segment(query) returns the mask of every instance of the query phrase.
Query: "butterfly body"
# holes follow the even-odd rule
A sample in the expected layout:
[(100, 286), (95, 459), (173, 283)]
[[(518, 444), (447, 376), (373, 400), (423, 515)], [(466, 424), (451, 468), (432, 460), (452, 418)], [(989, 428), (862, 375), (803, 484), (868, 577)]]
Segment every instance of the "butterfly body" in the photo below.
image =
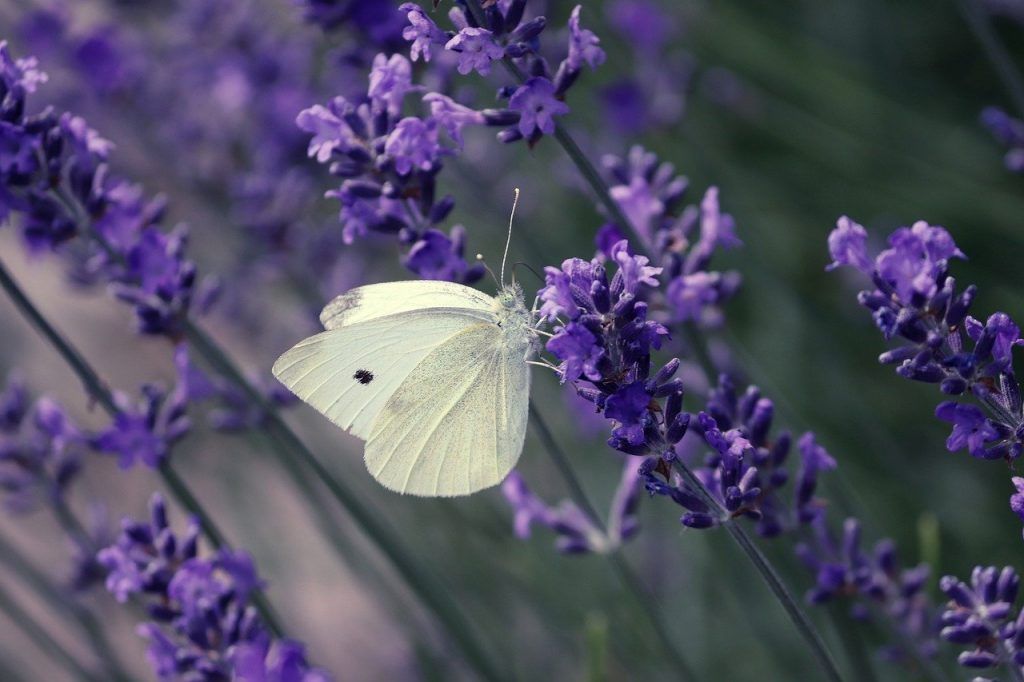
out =
[(279, 358), (272, 369), (280, 381), (339, 426), (366, 441), (364, 458), (369, 472), (383, 485), (398, 492), (427, 496), (465, 495), (501, 482), (517, 461), (525, 437), (530, 381), (527, 361), (537, 344), (532, 315), (524, 303), (521, 289), (516, 283), (502, 288), (495, 298), (465, 286), (448, 282), (411, 281), (362, 286), (334, 299), (320, 314), (325, 331), (299, 343)]

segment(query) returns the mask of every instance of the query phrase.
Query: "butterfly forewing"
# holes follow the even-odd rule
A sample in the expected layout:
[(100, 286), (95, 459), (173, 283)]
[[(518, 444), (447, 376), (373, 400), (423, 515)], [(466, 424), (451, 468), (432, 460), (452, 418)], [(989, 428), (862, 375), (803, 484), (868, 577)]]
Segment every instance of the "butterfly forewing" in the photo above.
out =
[(469, 287), (449, 282), (424, 280), (420, 281), (405, 281), (375, 284), (355, 288), (335, 298), (321, 311), (320, 320), (327, 330), (353, 325), (378, 318), (414, 311), (440, 308), (457, 310), (470, 315), (476, 314), (483, 319), (492, 319), (495, 305), (494, 298)]
[(495, 324), (482, 324), (469, 327), (439, 346), (422, 360), (384, 405), (367, 441), (365, 457), (369, 471), (383, 485), (399, 492), (428, 496), (449, 496), (467, 494), (500, 483), (516, 463), (522, 448), (527, 417), (529, 373), (523, 357), (524, 348), (507, 346), (502, 329)]
[(480, 318), (468, 312), (430, 309), (401, 312), (322, 332), (299, 343), (280, 357), (273, 367), (274, 375), (293, 392), (342, 428), (361, 438), (367, 438), (375, 419), (387, 401), (415, 367), (434, 349), (468, 327), (482, 324)]

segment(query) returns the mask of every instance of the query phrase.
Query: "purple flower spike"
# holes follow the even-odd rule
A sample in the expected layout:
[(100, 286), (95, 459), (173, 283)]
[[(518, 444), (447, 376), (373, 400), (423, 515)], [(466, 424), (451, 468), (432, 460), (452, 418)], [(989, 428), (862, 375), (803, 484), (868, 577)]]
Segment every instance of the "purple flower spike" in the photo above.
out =
[(509, 101), (509, 108), (520, 113), (518, 132), (527, 139), (553, 134), (555, 129), (555, 117), (569, 113), (569, 106), (555, 98), (555, 87), (549, 79), (541, 77), (533, 77), (515, 90)]
[(462, 29), (451, 39), (445, 45), (445, 49), (458, 53), (457, 69), (459, 73), (465, 75), (475, 70), (480, 74), (485, 76), (490, 73), (492, 62), (502, 58), (504, 50), (495, 40), (492, 32), (483, 28), (468, 27)]

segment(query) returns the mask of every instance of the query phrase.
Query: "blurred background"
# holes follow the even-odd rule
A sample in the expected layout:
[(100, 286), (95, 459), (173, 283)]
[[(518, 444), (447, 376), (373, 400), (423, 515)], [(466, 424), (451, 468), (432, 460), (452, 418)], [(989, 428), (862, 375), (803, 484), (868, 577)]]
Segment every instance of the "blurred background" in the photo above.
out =
[[(712, 340), (777, 404), (780, 427), (813, 430), (840, 463), (824, 494), (855, 503), (870, 540), (893, 537), (906, 563), (934, 562), (933, 579), (983, 564), (1021, 566), (1020, 522), (1007, 508), (1007, 466), (946, 452), (934, 387), (902, 381), (876, 361), (883, 341), (854, 298), (860, 281), (825, 272), (827, 233), (843, 213), (864, 224), (878, 242), (895, 227), (921, 219), (947, 227), (970, 260), (953, 265), (958, 282), (978, 284), (977, 315), (1000, 310), (1022, 319), (1020, 263), (1024, 245), (1024, 178), (1003, 166), (1004, 149), (978, 121), (990, 104), (1021, 115), (985, 48), (994, 35), (1024, 67), (1024, 3), (833, 1), (798, 2), (595, 0), (584, 7), (584, 24), (600, 36), (608, 61), (573, 87), (564, 123), (594, 160), (642, 144), (689, 178), (693, 202), (714, 184), (745, 245), (720, 261), (745, 279)], [(36, 55), (51, 79), (29, 101), (76, 112), (114, 144), (113, 167), (167, 201), (168, 225), (187, 222), (198, 271), (220, 277), (221, 297), (204, 321), (254, 378), (268, 382), (272, 359), (313, 329), (318, 306), (350, 285), (408, 278), (388, 240), (342, 245), (335, 203), (321, 195), (334, 184), (324, 168), (304, 159), (307, 135), (293, 125), (299, 110), (366, 86), (358, 41), (386, 44), (393, 7), (373, 1), (366, 31), (345, 23), (326, 31), (289, 0), (0, 2), (0, 33), (17, 56)], [(333, 472), (352, 485), (373, 513), (394, 523), (418, 560), (434, 569), (497, 657), (524, 679), (673, 679), (644, 622), (603, 557), (559, 555), (542, 528), (525, 542), (514, 538), (510, 511), (497, 489), (455, 501), (395, 496), (372, 482), (361, 463), (361, 444), (302, 406), (286, 417)], [(306, 506), (259, 446), (258, 435), (219, 430), (216, 415), (194, 416), (194, 430), (173, 452), (177, 468), (233, 539), (253, 554), (290, 634), (307, 644), (310, 658), (342, 679), (450, 679), (468, 676), (394, 573), (343, 514), (323, 511), (351, 545), (345, 566), (327, 548)], [(699, 679), (808, 679), (810, 658), (781, 609), (724, 534), (685, 530), (672, 504), (643, 499), (638, 512), (642, 531), (623, 549)], [(467, 226), (468, 250), (498, 262), (513, 188), (523, 188), (511, 256), (538, 268), (591, 254), (600, 216), (561, 149), (547, 138), (534, 148), (496, 143), (492, 129), (467, 130), (466, 150), (440, 176), (441, 189), (458, 200), (449, 223)], [(57, 259), (25, 253), (15, 231), (0, 231), (2, 260), (64, 334), (75, 341), (110, 386), (132, 392), (147, 380), (174, 383), (167, 341), (135, 336), (130, 313), (99, 289), (74, 286)], [(86, 429), (105, 425), (72, 373), (5, 299), (0, 299), (0, 373), (19, 372), (34, 395), (52, 395)], [(605, 509), (621, 473), (602, 426), (582, 417), (553, 376), (537, 372), (534, 392), (592, 499)], [(119, 471), (113, 458), (91, 455), (69, 499), (81, 516), (140, 516), (159, 481), (148, 469)], [(57, 584), (68, 580), (71, 548), (44, 510), (2, 515), (0, 535)], [(96, 588), (76, 598), (97, 614), (133, 675), (150, 680), (143, 640), (132, 631), (141, 616)], [(65, 679), (68, 675), (6, 615), (0, 618), (0, 659), (12, 679)], [(82, 639), (7, 570), (0, 581), (67, 648), (87, 661), (90, 653)], [(556, 502), (566, 489), (530, 431), (519, 471), (540, 496)], [(794, 592), (801, 594), (812, 584), (786, 540), (764, 545)], [(574, 3), (537, 2), (552, 26), (563, 27)], [(464, 79), (482, 107), (504, 80)], [(884, 633), (867, 623), (859, 626), (869, 652), (885, 643)], [(879, 662), (878, 679), (914, 679), (905, 667)], [(820, 607), (811, 612), (837, 652), (836, 634)], [(184, 525), (184, 512), (172, 507), (172, 524)], [(960, 677), (947, 648), (941, 662)]]

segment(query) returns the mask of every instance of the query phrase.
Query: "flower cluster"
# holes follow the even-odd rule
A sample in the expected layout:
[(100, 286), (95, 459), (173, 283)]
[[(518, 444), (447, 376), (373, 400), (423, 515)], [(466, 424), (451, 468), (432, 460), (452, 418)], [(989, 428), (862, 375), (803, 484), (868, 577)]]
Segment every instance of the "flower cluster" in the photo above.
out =
[(120, 392), (113, 394), (119, 410), (108, 428), (91, 438), (92, 446), (99, 452), (116, 455), (121, 469), (129, 469), (139, 462), (151, 468), (158, 468), (168, 456), (172, 445), (186, 435), (191, 425), (186, 412), (191, 398), (188, 380), (189, 359), (184, 345), (179, 345), (175, 353), (175, 363), (179, 379), (171, 393), (156, 384), (144, 384), (141, 389), (142, 397), (136, 404), (125, 394)]
[(176, 336), (196, 290), (195, 265), (185, 257), (185, 230), (180, 228), (168, 233), (159, 228), (164, 202), (147, 200), (139, 188), (111, 173), (106, 159), (112, 145), (97, 135), (81, 118), (68, 114), (57, 116), (49, 108), (34, 116), (26, 113), (26, 96), (43, 79), (32, 60), (12, 60), (4, 43), (0, 43), (0, 132), (4, 139), (0, 165), (0, 221), (15, 212), (21, 214), (22, 235), (31, 250), (57, 250), (89, 225), (92, 239), (84, 252), (64, 251), (75, 259), (74, 275), (81, 281), (108, 281), (118, 297), (133, 305), (140, 333)]
[(308, 668), (297, 644), (282, 641), (271, 653), (271, 638), (250, 602), (251, 594), (262, 586), (251, 557), (243, 551), (223, 550), (208, 558), (199, 554), (199, 523), (192, 519), (183, 535), (176, 534), (169, 526), (165, 504), (160, 495), (154, 495), (150, 504), (150, 518), (147, 523), (124, 519), (120, 535), (114, 544), (101, 550), (97, 558), (107, 570), (106, 587), (121, 603), (133, 597), (141, 600), (152, 620), (139, 626), (138, 633), (149, 641), (148, 657), (155, 674), (162, 680), (187, 679), (250, 679), (319, 681), (328, 679), (326, 674)]
[(491, 125), (509, 125), (499, 135), (499, 140), (509, 143), (524, 139), (533, 146), (541, 137), (555, 133), (555, 118), (569, 113), (569, 107), (564, 102), (565, 95), (578, 78), (584, 65), (594, 69), (604, 62), (605, 54), (596, 35), (581, 25), (579, 4), (572, 10), (568, 24), (568, 50), (554, 71), (541, 52), (540, 36), (548, 22), (542, 15), (524, 21), (526, 0), (482, 4), (477, 0), (462, 0), (448, 14), (454, 30), (445, 32), (415, 3), (405, 3), (400, 8), (408, 14), (410, 24), (403, 35), (412, 42), (411, 57), (431, 61), (437, 48), (457, 54), (456, 69), (464, 75), (474, 72), (488, 76), (495, 61), (506, 59), (526, 77), (522, 83), (500, 89), (499, 97), (507, 100), (508, 106), (500, 120), (497, 116)]
[[(935, 630), (936, 613), (927, 593), (927, 583), (930, 572), (927, 563), (908, 568), (900, 567), (895, 544), (890, 540), (880, 540), (869, 553), (861, 547), (861, 523), (853, 518), (845, 519), (839, 539), (830, 530), (822, 513), (811, 524), (814, 532), (813, 543), (800, 543), (796, 549), (798, 558), (815, 576), (815, 585), (807, 594), (808, 601), (815, 604), (841, 599), (853, 601), (852, 616), (857, 619), (869, 619), (875, 610), (901, 630), (901, 640), (919, 649), (913, 655), (929, 658), (936, 654)], [(893, 658), (905, 658), (913, 653), (897, 648), (888, 651)]]
[(374, 62), (366, 96), (357, 102), (338, 96), (325, 106), (316, 105), (299, 113), (297, 124), (312, 135), (308, 153), (322, 163), (328, 163), (332, 174), (342, 179), (340, 187), (328, 194), (341, 202), (340, 218), (346, 244), (372, 232), (395, 235), (406, 248), (405, 264), (421, 277), (472, 283), (485, 272), (480, 265), (469, 266), (463, 257), (464, 231), (458, 225), (448, 236), (436, 227), (445, 220), (455, 204), (451, 197), (437, 197), (436, 178), (442, 167), (442, 157), (453, 154), (461, 142), (461, 130), (464, 125), (485, 122), (484, 116), (434, 92), (423, 98), (432, 111), (427, 117), (401, 116), (406, 95), (419, 89), (413, 84), (411, 63), (403, 55), (378, 55)]
[(20, 377), (12, 373), (0, 395), (0, 489), (4, 496), (4, 504), (12, 512), (25, 513), (62, 498), (79, 471), (81, 459), (87, 444), (86, 436), (69, 418), (58, 404), (46, 396), (30, 405), (26, 387)]
[(502, 492), (515, 513), (514, 522), (515, 534), (521, 539), (529, 538), (534, 524), (546, 527), (556, 535), (556, 548), (563, 553), (594, 553), (601, 554), (615, 551), (639, 531), (639, 524), (636, 514), (642, 488), (640, 469), (643, 459), (628, 457), (624, 462), (622, 476), (613, 496), (605, 528), (598, 527), (595, 521), (571, 501), (564, 501), (555, 507), (549, 506), (531, 491), (522, 477), (516, 472), (512, 472), (502, 484)]
[[(752, 385), (740, 397), (728, 375), (721, 375), (718, 386), (709, 393), (705, 409), (692, 420), (690, 433), (679, 449), (685, 451), (698, 448), (701, 439), (710, 449), (701, 464), (693, 468), (694, 475), (724, 512), (724, 516), (707, 504), (676, 471), (654, 460), (649, 461), (644, 470), (646, 485), (651, 494), (667, 496), (688, 510), (680, 520), (690, 528), (711, 528), (741, 516), (756, 520), (759, 536), (773, 537), (816, 519), (823, 514), (823, 506), (815, 496), (819, 473), (836, 468), (835, 460), (816, 441), (813, 433), (805, 433), (797, 443), (801, 457), (792, 504), (787, 503), (779, 493), (791, 477), (785, 467), (793, 440), (787, 432), (771, 435), (775, 404)], [(668, 455), (670, 460), (681, 455), (674, 451)]]
[[(610, 280), (604, 264), (598, 257), (588, 262), (577, 258), (566, 260), (560, 268), (546, 267), (545, 286), (539, 292), (541, 316), (556, 324), (555, 333), (546, 344), (547, 350), (560, 361), (558, 372), (563, 383), (585, 381), (590, 387), (577, 387), (580, 395), (593, 403), (607, 418), (616, 422), (608, 445), (627, 454), (660, 453), (684, 436), (688, 419), (681, 413), (682, 381), (672, 378), (680, 364), (678, 360), (671, 361), (651, 376), (651, 350), (660, 348), (669, 333), (665, 326), (648, 318), (648, 304), (642, 298), (656, 285), (660, 268), (651, 267), (646, 257), (632, 254), (626, 239), (610, 247), (610, 260), (617, 268)], [(669, 405), (664, 412), (654, 399), (666, 399)]]
[(478, 22), (476, 10), (466, 3), (449, 11), (456, 31), (443, 31), (420, 6), (409, 2), (399, 7), (409, 21), (402, 34), (410, 43), (410, 59), (437, 62), (435, 72), (443, 73), (448, 66), (464, 75), (474, 71), (487, 75), (494, 61), (507, 58), (530, 66), (531, 78), (517, 88), (504, 88), (500, 94), (509, 101), (507, 108), (477, 110), (456, 101), (442, 91), (428, 91), (418, 97), (422, 110), (419, 115), (408, 115), (410, 95), (426, 89), (413, 82), (412, 62), (402, 54), (379, 53), (373, 60), (365, 95), (339, 96), (300, 112), (296, 124), (311, 136), (308, 153), (321, 163), (328, 164), (332, 175), (341, 179), (340, 186), (327, 194), (339, 201), (343, 240), (348, 244), (371, 233), (394, 235), (403, 247), (403, 263), (420, 277), (470, 283), (483, 276), (483, 267), (464, 260), (465, 230), (456, 224), (447, 235), (440, 227), (455, 206), (452, 196), (438, 196), (437, 179), (445, 158), (457, 155), (463, 148), (463, 129), (467, 126), (492, 126), (504, 128), (498, 136), (507, 142), (525, 138), (533, 143), (554, 131), (554, 117), (569, 111), (561, 99), (585, 63), (595, 67), (604, 58), (593, 33), (579, 26), (579, 7), (570, 15), (570, 48), (553, 81), (544, 61), (537, 53), (537, 38), (546, 23), (542, 16), (523, 22), (525, 3), (520, 0), (479, 9), (487, 27)]
[[(722, 318), (720, 306), (737, 291), (741, 279), (738, 273), (707, 270), (711, 259), (719, 248), (730, 249), (742, 244), (735, 234), (735, 223), (731, 215), (721, 212), (717, 187), (708, 187), (699, 205), (684, 205), (688, 184), (685, 177), (677, 176), (672, 164), (660, 162), (654, 154), (635, 145), (625, 159), (610, 155), (604, 157), (603, 164), (611, 182), (610, 194), (642, 241), (643, 252), (656, 255), (656, 260), (664, 267), (663, 280), (666, 284), (664, 295), (673, 322), (695, 322), (707, 325), (718, 324)], [(599, 244), (615, 243), (627, 227), (613, 222), (603, 227), (598, 236)]]
[(882, 364), (895, 364), (900, 377), (939, 385), (941, 392), (951, 396), (972, 395), (988, 413), (976, 404), (957, 400), (941, 402), (936, 409), (937, 417), (954, 425), (946, 444), (950, 451), (965, 449), (975, 458), (1015, 460), (1024, 448), (1024, 408), (1013, 366), (1012, 348), (1021, 344), (1020, 329), (1006, 313), (996, 312), (983, 321), (968, 315), (977, 291), (973, 284), (958, 292), (955, 281), (948, 273), (950, 259), (965, 257), (946, 230), (923, 222), (897, 229), (889, 238), (889, 246), (873, 259), (868, 255), (866, 229), (844, 216), (829, 236), (828, 243), (833, 260), (828, 269), (844, 265), (852, 266), (870, 277), (875, 288), (861, 291), (857, 300), (871, 311), (874, 321), (886, 339), (899, 338), (903, 344), (880, 355)]
[(995, 139), (1007, 149), (1004, 158), (1004, 164), (1009, 171), (1016, 173), (1024, 173), (1024, 121), (1013, 117), (1003, 110), (997, 107), (989, 107), (982, 111), (981, 118), (982, 124), (988, 129)]
[[(985, 669), (1006, 666), (1013, 669), (1011, 676), (1016, 679), (1024, 675), (1024, 614), (1013, 611), (1021, 580), (1011, 567), (998, 568), (978, 566), (972, 571), (970, 585), (952, 576), (944, 576), (940, 583), (941, 590), (950, 600), (941, 616), (941, 637), (947, 641), (974, 648), (959, 654), (958, 661), (964, 668)], [(990, 678), (977, 677), (980, 682), (991, 682)]]

